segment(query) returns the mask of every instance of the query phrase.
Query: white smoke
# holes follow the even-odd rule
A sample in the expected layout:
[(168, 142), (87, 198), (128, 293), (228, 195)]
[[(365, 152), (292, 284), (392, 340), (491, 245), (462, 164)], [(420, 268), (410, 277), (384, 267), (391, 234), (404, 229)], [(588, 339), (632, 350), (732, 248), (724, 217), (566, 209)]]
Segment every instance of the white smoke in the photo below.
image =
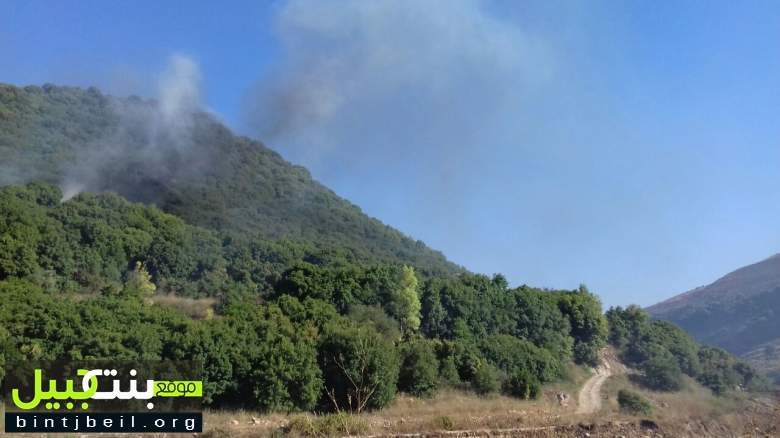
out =
[(525, 95), (545, 81), (552, 69), (551, 58), (543, 43), (511, 23), (503, 21), (488, 11), (480, 1), (420, 1), (414, 0), (376, 1), (346, 0), (336, 6), (323, 2), (293, 0), (284, 4), (276, 19), (277, 33), (283, 47), (282, 57), (271, 74), (260, 82), (249, 104), (249, 124), (255, 127), (260, 137), (281, 149), (292, 159), (326, 172), (335, 162), (340, 169), (347, 158), (356, 165), (394, 163), (406, 153), (460, 154), (480, 147), (480, 143), (495, 136), (490, 132), (498, 125), (497, 120), (521, 105)]
[(175, 129), (188, 129), (191, 118), (187, 115), (201, 107), (201, 75), (197, 64), (191, 58), (177, 53), (169, 59), (168, 66), (159, 79), (158, 90), (159, 109), (163, 119), (162, 122), (168, 127)]
[[(187, 56), (178, 54), (170, 57), (166, 68), (159, 77), (156, 103), (122, 100), (115, 101), (114, 106), (119, 122), (115, 130), (98, 141), (83, 147), (78, 151), (78, 160), (68, 168), (60, 185), (63, 192), (63, 202), (84, 191), (121, 190), (116, 185), (117, 179), (110, 174), (125, 164), (131, 163), (147, 177), (161, 181), (169, 180), (182, 173), (189, 172), (197, 159), (190, 152), (192, 141), (193, 117), (201, 108), (201, 77), (197, 64)], [(132, 191), (132, 187), (125, 187), (125, 192)]]
[[(495, 193), (484, 194), (483, 181), (502, 178), (506, 187), (514, 181), (515, 169), (509, 169), (510, 157), (540, 150), (526, 134), (538, 124), (538, 106), (557, 78), (559, 60), (547, 39), (519, 26), (518, 20), (505, 20), (487, 3), (476, 0), (345, 0), (335, 6), (326, 2), (291, 0), (284, 3), (276, 16), (275, 30), (282, 46), (281, 55), (247, 100), (246, 123), (261, 138), (287, 158), (311, 169), (314, 176), (347, 198), (368, 208), (369, 215), (393, 219), (393, 225), (457, 256), (453, 241), (463, 242), (465, 252), (473, 242), (475, 223), (485, 223), (481, 212), (495, 211), (495, 206), (474, 205), (484, 199), (496, 199)], [(420, 224), (439, 223), (435, 230), (420, 231)]]

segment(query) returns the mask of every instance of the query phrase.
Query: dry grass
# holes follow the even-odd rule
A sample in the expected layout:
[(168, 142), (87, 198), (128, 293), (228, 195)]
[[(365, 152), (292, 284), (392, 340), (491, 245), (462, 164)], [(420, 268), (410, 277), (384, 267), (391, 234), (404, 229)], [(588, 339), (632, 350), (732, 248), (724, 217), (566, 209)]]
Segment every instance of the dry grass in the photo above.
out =
[[(367, 434), (373, 435), (460, 430), (489, 429), (506, 429), (571, 424), (578, 420), (573, 414), (576, 404), (577, 392), (582, 383), (590, 377), (590, 370), (572, 365), (567, 368), (567, 379), (545, 387), (542, 396), (537, 400), (528, 401), (498, 395), (480, 397), (472, 393), (454, 389), (442, 389), (431, 399), (421, 399), (400, 394), (391, 405), (380, 411), (361, 414), (360, 419), (365, 421)], [(204, 430), (211, 430), (211, 436), (234, 436), (238, 434), (245, 436), (272, 436), (282, 430), (288, 430), (291, 422), (296, 422), (296, 434), (303, 435), (299, 429), (318, 421), (316, 416), (295, 414), (289, 415), (280, 414), (262, 415), (244, 411), (207, 411), (204, 415)], [(557, 399), (557, 393), (568, 393), (570, 399), (569, 406), (561, 406)], [(307, 430), (317, 430), (316, 426)]]
[[(432, 399), (422, 399), (401, 395), (388, 407), (378, 412), (370, 412), (358, 416), (365, 426), (361, 422), (360, 429), (367, 435), (377, 435), (428, 432), (444, 432), (453, 430), (503, 429), (570, 424), (573, 420), (573, 406), (560, 407), (555, 396), (557, 391), (548, 389), (539, 400), (525, 401), (502, 396), (482, 397), (456, 390), (442, 390)], [(311, 424), (322, 420), (310, 415), (260, 415), (244, 412), (209, 411), (204, 414), (204, 429), (210, 431), (210, 436), (272, 436), (280, 431), (292, 430), (292, 435), (320, 436), (315, 433), (305, 434), (303, 430), (317, 431), (322, 428)], [(290, 423), (296, 424), (292, 429)]]
[[(648, 419), (662, 426), (665, 432), (674, 436), (780, 436), (780, 407), (776, 400), (756, 397), (746, 393), (733, 393), (722, 396), (716, 396), (709, 390), (690, 378), (686, 378), (685, 388), (678, 392), (663, 392), (651, 391), (637, 385), (626, 375), (611, 377), (604, 386), (602, 394), (606, 399), (602, 411), (598, 416), (604, 421), (619, 421), (627, 419)], [(629, 389), (640, 394), (653, 404), (653, 412), (648, 416), (643, 415), (633, 416), (621, 413), (617, 401), (617, 392), (621, 389)]]
[[(442, 390), (433, 399), (420, 399), (401, 395), (386, 409), (357, 416), (319, 416), (308, 414), (260, 414), (249, 411), (204, 411), (204, 437), (260, 437), (381, 436), (416, 436), (439, 437), (484, 436), (545, 437), (571, 436), (628, 437), (695, 437), (780, 436), (780, 413), (776, 401), (756, 399), (744, 394), (727, 397), (716, 397), (694, 381), (689, 381), (686, 389), (678, 393), (664, 393), (648, 391), (633, 384), (627, 376), (614, 376), (603, 387), (604, 404), (601, 412), (586, 416), (573, 414), (576, 407), (576, 391), (570, 392), (572, 399), (570, 406), (560, 406), (555, 398), (558, 392), (574, 389), (590, 375), (585, 369), (572, 369), (570, 376), (575, 382), (564, 382), (547, 388), (539, 400), (525, 401), (499, 396), (484, 398), (456, 390)], [(627, 388), (642, 394), (654, 404), (654, 413), (648, 417), (627, 415), (620, 412), (616, 399), (617, 390)]]
[(212, 318), (214, 315), (214, 307), (217, 301), (213, 298), (201, 298), (197, 299), (191, 298), (181, 297), (174, 294), (167, 294), (163, 295), (157, 295), (152, 298), (152, 302), (158, 305), (177, 309), (191, 318), (199, 320)]

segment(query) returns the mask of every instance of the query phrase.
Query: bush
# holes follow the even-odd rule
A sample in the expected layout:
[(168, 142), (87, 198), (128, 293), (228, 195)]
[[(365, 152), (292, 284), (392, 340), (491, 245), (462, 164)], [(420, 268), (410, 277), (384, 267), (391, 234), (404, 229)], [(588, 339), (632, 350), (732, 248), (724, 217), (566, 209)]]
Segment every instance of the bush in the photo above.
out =
[(503, 392), (508, 395), (522, 399), (534, 399), (538, 397), (541, 391), (541, 384), (537, 378), (526, 370), (519, 370), (510, 375), (503, 385)]
[(323, 401), (325, 407), (334, 408), (333, 403), (337, 404), (339, 409), (358, 413), (365, 409), (377, 409), (386, 406), (395, 396), (399, 370), (398, 354), (394, 346), (373, 329), (368, 327), (331, 325), (327, 327), (319, 349), (319, 361), (325, 380), (326, 397)]
[(350, 307), (348, 317), (360, 325), (371, 325), (381, 334), (387, 339), (394, 342), (401, 339), (401, 333), (399, 323), (394, 319), (386, 314), (382, 308), (378, 306), (354, 305)]
[(436, 355), (430, 342), (423, 340), (417, 340), (408, 343), (403, 346), (401, 350), (401, 366), (398, 385), (399, 389), (413, 395), (423, 397), (429, 397), (434, 394), (438, 386), (439, 377), (438, 372), (438, 361)]
[(627, 390), (619, 390), (617, 399), (620, 409), (624, 412), (631, 414), (638, 414), (649, 415), (652, 411), (652, 406), (649, 401), (637, 393)]
[(486, 338), (481, 342), (480, 347), (486, 359), (505, 373), (510, 375), (519, 370), (525, 370), (531, 372), (540, 382), (551, 382), (563, 376), (563, 368), (559, 360), (547, 349), (538, 347), (526, 340), (507, 335), (493, 335)]
[(660, 350), (653, 355), (643, 364), (642, 369), (644, 372), (644, 383), (651, 389), (666, 391), (675, 391), (680, 390), (683, 386), (682, 373), (677, 362), (672, 354), (664, 350)]
[(597, 366), (600, 361), (600, 357), (599, 353), (603, 343), (600, 341), (591, 341), (585, 342), (576, 343), (574, 347), (574, 359), (577, 364), (585, 364), (593, 366)]
[(451, 356), (447, 356), (440, 361), (439, 377), (441, 384), (453, 386), (457, 385), (461, 382), (457, 367), (454, 358)]
[(477, 367), (471, 382), (473, 390), (478, 394), (485, 395), (498, 392), (501, 386), (501, 378), (499, 370), (491, 364), (484, 363)]

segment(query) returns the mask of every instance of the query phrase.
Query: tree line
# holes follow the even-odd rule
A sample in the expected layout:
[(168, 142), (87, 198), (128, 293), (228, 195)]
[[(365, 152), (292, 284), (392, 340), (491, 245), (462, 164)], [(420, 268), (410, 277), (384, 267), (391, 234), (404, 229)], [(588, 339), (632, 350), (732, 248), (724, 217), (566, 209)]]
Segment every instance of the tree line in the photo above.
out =
[[(523, 286), (510, 289), (505, 278), (465, 273), (448, 277), (427, 276), (404, 264), (360, 264), (336, 248), (324, 251), (298, 243), (238, 238), (232, 235), (194, 227), (155, 208), (129, 202), (113, 194), (84, 194), (65, 202), (56, 186), (33, 184), (0, 188), (0, 343), (4, 362), (44, 359), (196, 359), (204, 364), (205, 401), (215, 406), (236, 406), (265, 410), (363, 410), (384, 407), (400, 391), (427, 397), (443, 386), (453, 386), (485, 394), (500, 392), (523, 398), (537, 397), (542, 384), (565, 378), (566, 363), (595, 363), (608, 331), (598, 298), (583, 287), (569, 291), (542, 290)], [(157, 294), (215, 298), (215, 312), (202, 319), (192, 319), (174, 307), (156, 305), (151, 298)]]
[(685, 332), (671, 323), (664, 321), (652, 320), (647, 312), (636, 306), (630, 306), (626, 308), (618, 307), (609, 309), (606, 314), (609, 324), (609, 342), (617, 348), (626, 363), (635, 367), (642, 372), (642, 383), (651, 389), (673, 391), (681, 389), (685, 384), (683, 376), (687, 376), (696, 380), (717, 394), (722, 394), (734, 389), (749, 390), (767, 390), (771, 385), (766, 377), (756, 372), (752, 367), (719, 348), (699, 345)]
[[(487, 276), (468, 273), (435, 276), (408, 265), (360, 262), (342, 248), (242, 236), (195, 227), (156, 208), (129, 202), (114, 194), (83, 194), (64, 202), (58, 187), (40, 183), (0, 188), (0, 361), (7, 364), (32, 360), (93, 359), (197, 360), (203, 364), (204, 400), (208, 405), (278, 411), (359, 411), (387, 406), (399, 391), (427, 398), (446, 385), (482, 394), (501, 393), (520, 398), (537, 398), (543, 385), (566, 378), (567, 364), (596, 365), (600, 350), (609, 340), (627, 363), (641, 370), (644, 385), (661, 390), (680, 390), (687, 374), (719, 394), (736, 388), (757, 389), (766, 383), (753, 369), (721, 350), (697, 345), (685, 332), (666, 322), (653, 321), (639, 307), (613, 308), (604, 315), (598, 298), (583, 286), (574, 290), (543, 290), (524, 285), (512, 289), (502, 275)], [(158, 295), (211, 299), (212, 311), (195, 319), (175, 306), (156, 304), (154, 297)]]

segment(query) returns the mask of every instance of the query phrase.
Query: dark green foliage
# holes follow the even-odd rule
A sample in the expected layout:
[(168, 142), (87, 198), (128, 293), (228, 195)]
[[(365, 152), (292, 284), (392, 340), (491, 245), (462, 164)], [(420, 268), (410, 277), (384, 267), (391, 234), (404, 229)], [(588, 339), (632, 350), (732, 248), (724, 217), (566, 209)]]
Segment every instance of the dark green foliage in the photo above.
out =
[(622, 357), (627, 363), (640, 369), (644, 374), (644, 382), (653, 389), (666, 390), (676, 390), (683, 386), (682, 374), (687, 374), (718, 394), (741, 387), (758, 389), (766, 387), (766, 379), (746, 364), (741, 362), (725, 351), (709, 347), (701, 347), (689, 336), (671, 323), (660, 321), (651, 321), (647, 313), (636, 305), (624, 309), (620, 307), (611, 308), (606, 314), (609, 325), (609, 340), (620, 352)]
[(422, 315), (422, 332), (428, 336), (452, 339), (473, 340), (496, 334), (509, 335), (524, 339), (551, 352), (561, 362), (568, 361), (576, 350), (579, 362), (593, 362), (597, 357), (599, 349), (606, 343), (607, 327), (598, 299), (583, 288), (576, 291), (545, 291), (524, 286), (508, 290), (502, 276), (491, 279), (485, 276), (465, 274), (454, 280), (428, 280), (421, 289)]
[(652, 406), (649, 401), (639, 394), (632, 391), (622, 389), (618, 391), (617, 399), (621, 410), (630, 414), (635, 414), (650, 415), (652, 412)]
[(460, 376), (456, 365), (455, 360), (452, 356), (445, 356), (440, 362), (439, 375), (441, 383), (446, 385), (453, 386), (461, 383)]
[(325, 380), (325, 396), (322, 401), (323, 408), (345, 410), (358, 413), (367, 409), (377, 409), (386, 406), (395, 396), (399, 370), (399, 358), (395, 347), (370, 327), (363, 327), (350, 324), (335, 324), (327, 326), (319, 347), (319, 361)]
[(700, 349), (698, 354), (701, 365), (700, 381), (712, 389), (716, 393), (721, 394), (738, 386), (750, 383), (744, 380), (752, 378), (756, 373), (748, 366), (744, 364), (738, 363), (736, 359), (724, 350), (712, 347), (704, 347)]
[(315, 407), (322, 390), (323, 383), (320, 370), (317, 363), (317, 350), (313, 339), (297, 328), (274, 306), (269, 306), (267, 310), (261, 309), (251, 315), (243, 314), (239, 323), (237, 318), (232, 319), (235, 323), (233, 331), (241, 335), (245, 344), (237, 353), (246, 356), (249, 368), (245, 370), (247, 375), (246, 379), (236, 379), (248, 383), (257, 406), (262, 410), (271, 411), (309, 410)]
[[(537, 345), (543, 346), (555, 353), (557, 357), (566, 360), (572, 357), (572, 351), (574, 343), (574, 339), (571, 334), (571, 324), (568, 317), (560, 310), (559, 303), (569, 293), (555, 293), (530, 289), (526, 287), (522, 287), (513, 293), (516, 312), (512, 319), (516, 320), (513, 331), (508, 333), (531, 341)], [(601, 318), (601, 315), (596, 315), (596, 318)]]
[[(377, 408), (392, 399), (399, 366), (395, 344), (401, 340), (400, 318), (407, 324), (407, 343), (403, 344), (402, 389), (418, 395), (432, 395), (440, 381), (454, 386), (463, 381), (484, 389), (488, 373), (499, 380), (522, 370), (531, 376), (529, 381), (549, 382), (561, 377), (562, 364), (571, 359), (571, 348), (585, 345), (582, 326), (597, 326), (601, 315), (578, 310), (593, 297), (585, 291), (545, 291), (523, 287), (510, 290), (501, 278), (467, 274), (455, 279), (427, 278), (415, 288), (412, 270), (401, 265), (359, 265), (288, 242), (241, 238), (192, 226), (153, 207), (130, 203), (113, 194), (83, 194), (61, 204), (59, 189), (45, 184), (0, 188), (0, 235), (8, 241), (7, 260), (3, 273), (4, 284), (34, 292), (8, 297), (15, 310), (5, 316), (9, 331), (3, 353), (6, 358), (128, 357), (198, 359), (204, 362), (205, 401), (210, 404), (285, 411), (334, 406), (325, 389), (337, 390), (338, 407), (357, 410), (357, 401), (349, 401), (346, 373), (340, 383), (330, 380), (335, 362), (324, 353), (330, 349), (343, 349), (343, 359), (363, 361), (379, 368), (362, 378), (372, 386), (375, 376), (386, 375), (364, 408)], [(154, 305), (153, 293), (217, 297), (216, 318), (195, 322), (176, 311)], [(28, 318), (32, 311), (46, 314), (52, 325), (69, 327), (64, 333), (48, 330), (25, 335), (13, 330), (28, 329), (39, 324), (29, 319), (13, 324), (14, 318)], [(409, 291), (422, 292), (422, 339), (414, 333), (416, 307), (398, 299)], [(71, 332), (88, 315), (90, 324), (80, 344), (69, 341)], [(165, 318), (176, 320), (177, 328), (159, 327), (143, 318)], [(364, 344), (357, 345), (344, 340), (351, 329)], [(572, 321), (578, 324), (580, 342), (575, 342)], [(42, 297), (34, 307), (29, 297)], [(90, 298), (70, 299), (84, 293)]]
[(684, 332), (672, 324), (664, 321), (653, 321), (651, 329), (655, 338), (659, 344), (663, 345), (675, 358), (681, 371), (690, 376), (696, 378), (701, 371), (701, 367), (699, 359), (699, 348), (695, 341)]
[(401, 348), (401, 365), (398, 384), (398, 389), (416, 396), (429, 397), (435, 393), (439, 383), (439, 364), (431, 341), (419, 339), (404, 343)]
[(471, 382), (473, 390), (478, 394), (483, 395), (493, 394), (500, 390), (502, 377), (500, 371), (494, 366), (488, 363), (481, 363), (476, 369)]
[[(430, 395), (440, 383), (470, 385), (482, 395), (502, 390), (520, 398), (534, 397), (541, 384), (560, 379), (568, 361), (594, 365), (607, 337), (658, 386), (672, 387), (680, 371), (695, 377), (717, 391), (758, 385), (762, 380), (751, 368), (716, 350), (701, 349), (674, 326), (650, 322), (640, 309), (610, 310), (608, 331), (598, 298), (583, 286), (576, 290), (550, 291), (523, 286), (511, 289), (505, 277), (470, 274), (438, 253), (371, 218), (315, 181), (304, 168), (292, 165), (258, 142), (235, 136), (208, 114), (195, 111), (188, 135), (175, 136), (164, 127), (153, 133), (147, 127), (159, 112), (155, 102), (108, 97), (95, 90), (52, 86), (19, 88), (0, 84), (0, 185), (38, 180), (68, 188), (74, 174), (88, 170), (87, 192), (64, 202), (59, 188), (40, 182), (0, 188), (0, 363), (34, 359), (102, 358), (197, 359), (203, 361), (206, 404), (283, 411), (339, 408), (353, 411), (378, 408), (392, 401), (400, 371), (400, 389), (419, 395)], [(212, 298), (216, 303), (209, 317), (199, 321), (156, 303), (154, 294)]]
[[(244, 238), (287, 239), (357, 262), (407, 263), (425, 272), (449, 275), (463, 270), (449, 262), (439, 253), (362, 213), (360, 209), (313, 180), (306, 169), (288, 163), (278, 154), (258, 142), (236, 136), (206, 112), (192, 114), (191, 132), (181, 138), (159, 139), (160, 132), (157, 104), (136, 98), (120, 99), (103, 95), (98, 90), (51, 86), (19, 88), (0, 83), (0, 185), (38, 180), (59, 184), (65, 182), (69, 173), (78, 173), (84, 161), (102, 158), (98, 163), (90, 163), (89, 170), (99, 166), (99, 170), (89, 181), (91, 191), (113, 191), (131, 200), (155, 204), (190, 223), (214, 230), (238, 233)], [(157, 255), (163, 258), (177, 255), (174, 247), (160, 247)], [(146, 160), (138, 151), (158, 150), (154, 160)], [(177, 148), (164, 149), (168, 143), (177, 144), (188, 152), (182, 155)], [(191, 269), (186, 260), (179, 260), (181, 269)], [(114, 145), (110, 154), (105, 152), (104, 144)], [(168, 266), (173, 260), (158, 260)], [(24, 257), (20, 248), (15, 257)]]
[(650, 354), (648, 360), (643, 363), (642, 368), (644, 372), (644, 382), (649, 388), (664, 391), (676, 391), (682, 388), (683, 384), (682, 377), (682, 373), (674, 356), (668, 350), (659, 348)]
[[(19, 88), (0, 84), (0, 185), (22, 181), (47, 181), (0, 187), (0, 363), (34, 359), (102, 358), (197, 359), (204, 363), (204, 402), (214, 406), (234, 406), (271, 411), (330, 409), (358, 410), (380, 408), (394, 398), (400, 368), (402, 390), (429, 396), (440, 383), (471, 385), (481, 393), (497, 392), (500, 388), (526, 398), (537, 392), (538, 383), (560, 379), (565, 362), (593, 363), (604, 338), (604, 321), (597, 298), (586, 290), (554, 291), (526, 287), (510, 288), (505, 277), (470, 274), (452, 264), (440, 254), (365, 215), (360, 210), (312, 180), (306, 169), (291, 165), (259, 143), (234, 136), (208, 114), (193, 113), (193, 130), (181, 139), (164, 130), (152, 134), (146, 125), (157, 114), (156, 103), (104, 96), (96, 90), (48, 86)], [(209, 297), (215, 304), (200, 321), (162, 304), (161, 294), (193, 298)], [(51, 183), (66, 187), (76, 170), (89, 170), (88, 192), (63, 202), (63, 193)], [(108, 138), (119, 155), (104, 155)], [(186, 147), (186, 155), (167, 147), (168, 142)], [(141, 152), (160, 151), (152, 162)]]
[(401, 337), (401, 333), (399, 323), (394, 319), (388, 316), (380, 306), (353, 305), (350, 309), (348, 317), (360, 325), (370, 325), (387, 339), (393, 342), (398, 341)]
[(47, 273), (54, 282), (56, 289), (73, 290), (80, 287), (93, 291), (119, 291), (126, 279), (139, 276), (132, 274), (137, 262), (143, 262), (143, 270), (151, 273), (154, 283), (168, 291), (191, 296), (215, 294), (219, 291), (212, 288), (214, 277), (224, 272), (226, 262), (222, 255), (223, 249), (217, 237), (213, 233), (186, 225), (181, 220), (152, 208), (130, 203), (115, 195), (82, 195), (66, 203), (51, 202), (51, 197), (58, 198), (62, 196), (54, 186), (33, 184), (26, 187), (11, 186), (0, 189), (0, 271), (0, 279), (25, 276), (35, 273)]
[(567, 315), (571, 326), (571, 334), (575, 341), (574, 352), (575, 362), (588, 364), (594, 366), (598, 364), (599, 360), (598, 352), (605, 345), (608, 332), (607, 322), (601, 315), (602, 309), (601, 304), (597, 297), (589, 293), (588, 289), (583, 284), (577, 291), (563, 296), (559, 304), (564, 315)]
[(535, 399), (541, 394), (541, 384), (539, 381), (533, 374), (526, 370), (522, 369), (518, 369), (509, 375), (503, 385), (503, 392), (508, 395), (522, 399)]
[(480, 349), (487, 360), (505, 373), (510, 375), (518, 371), (527, 371), (543, 382), (550, 382), (562, 377), (563, 369), (560, 362), (547, 350), (535, 346), (531, 342), (507, 335), (491, 335), (481, 342)]

